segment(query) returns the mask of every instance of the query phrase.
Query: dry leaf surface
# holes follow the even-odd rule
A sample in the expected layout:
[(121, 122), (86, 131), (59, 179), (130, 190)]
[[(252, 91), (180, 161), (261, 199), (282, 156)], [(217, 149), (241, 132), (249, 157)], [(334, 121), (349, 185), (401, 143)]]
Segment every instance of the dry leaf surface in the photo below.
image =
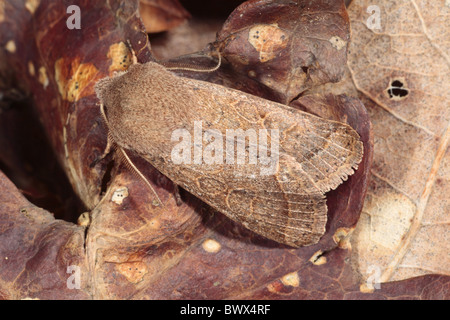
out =
[(218, 36), (216, 45), (238, 73), (243, 73), (267, 86), (279, 94), (279, 101), (287, 103), (309, 88), (325, 83), (339, 81), (345, 69), (346, 49), (350, 38), (348, 17), (343, 1), (297, 1), (267, 1), (253, 0), (246, 2), (237, 8), (228, 18)]
[(371, 182), (362, 215), (352, 240), (354, 251), (352, 258), (356, 267), (364, 276), (369, 276), (366, 270), (378, 270), (381, 282), (395, 281), (427, 274), (437, 274), (450, 275), (450, 230), (449, 226), (450, 208), (449, 192), (450, 188), (450, 67), (449, 27), (450, 8), (447, 1), (378, 1), (381, 30), (370, 30), (367, 23), (372, 13), (366, 12), (371, 1), (353, 1), (349, 9), (353, 36), (348, 63), (352, 79), (357, 89), (363, 94), (374, 129), (374, 159)]
[[(30, 1), (9, 1), (0, 6), (0, 47), (21, 86), (32, 96), (36, 111), (50, 140), (50, 144), (79, 197), (90, 210), (89, 219), (84, 214), (79, 226), (54, 219), (49, 213), (30, 204), (4, 176), (0, 177), (0, 296), (5, 299), (29, 298), (114, 299), (214, 299), (233, 298), (314, 299), (375, 298), (379, 299), (412, 298), (427, 299), (448, 297), (449, 277), (435, 275), (386, 284), (373, 293), (363, 293), (359, 285), (365, 281), (354, 269), (350, 259), (352, 250), (348, 237), (358, 220), (367, 185), (372, 153), (371, 128), (365, 108), (359, 100), (342, 96), (303, 96), (291, 105), (328, 118), (347, 122), (359, 132), (365, 145), (365, 157), (357, 173), (328, 197), (329, 217), (326, 234), (318, 244), (295, 250), (259, 237), (204, 205), (200, 200), (182, 191), (183, 204), (178, 207), (173, 194), (173, 184), (139, 157), (131, 157), (135, 163), (151, 181), (165, 207), (155, 206), (152, 195), (143, 183), (110, 155), (102, 157), (106, 146), (106, 132), (101, 120), (93, 87), (98, 79), (126, 69), (132, 61), (126, 44), (129, 39), (141, 63), (153, 59), (145, 32), (137, 13), (138, 1), (110, 1), (82, 4), (81, 9), (86, 26), (76, 33), (65, 28), (65, 6), (63, 2), (47, 0), (30, 7)], [(182, 74), (230, 86), (278, 101), (301, 94), (301, 87), (295, 95), (284, 87), (279, 90), (239, 70), (224, 50), (224, 68), (213, 74)], [(67, 269), (71, 265), (80, 266), (82, 285), (79, 290), (67, 290)], [(252, 29), (256, 1), (249, 1), (249, 11), (237, 11), (246, 16), (246, 30)], [(344, 30), (349, 30), (342, 3), (338, 2), (338, 10), (333, 12)], [(199, 63), (214, 65), (213, 59), (203, 58)], [(324, 51), (333, 50), (334, 43), (328, 41)], [(289, 72), (283, 82), (289, 88)], [(348, 39), (349, 35), (344, 31), (340, 38)], [(274, 1), (259, 1), (273, 6)], [(280, 1), (277, 5), (284, 6), (289, 2)], [(226, 28), (220, 33), (228, 38)], [(338, 53), (336, 61), (344, 64)], [(321, 45), (327, 39), (316, 39)], [(256, 19), (253, 24), (260, 26), (261, 22)], [(254, 68), (261, 68), (258, 60)], [(323, 68), (329, 70), (331, 63)]]
[(185, 10), (178, 0), (140, 0), (139, 5), (140, 15), (148, 33), (155, 33), (169, 30), (174, 28), (181, 24), (191, 17), (190, 16), (189, 12)]

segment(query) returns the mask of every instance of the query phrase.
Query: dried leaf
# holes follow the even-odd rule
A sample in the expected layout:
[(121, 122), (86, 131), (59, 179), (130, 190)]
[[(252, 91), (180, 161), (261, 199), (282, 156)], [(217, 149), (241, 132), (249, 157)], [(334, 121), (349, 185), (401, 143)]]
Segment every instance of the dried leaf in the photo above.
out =
[(154, 36), (150, 35), (151, 46), (153, 55), (160, 60), (166, 60), (203, 50), (207, 45), (215, 40), (217, 31), (221, 28), (223, 21), (218, 19), (196, 19), (194, 18), (174, 29), (170, 30), (165, 33)]
[(224, 56), (232, 65), (236, 71), (255, 79), (279, 94), (282, 98), (281, 103), (288, 103), (309, 88), (325, 83), (339, 81), (345, 69), (346, 51), (350, 36), (349, 31), (349, 21), (343, 1), (269, 1), (252, 0), (246, 2), (237, 8), (230, 16), (219, 33), (216, 45)]
[(352, 240), (354, 249), (353, 262), (361, 274), (369, 276), (366, 270), (378, 268), (381, 282), (396, 281), (426, 274), (437, 274), (450, 275), (450, 230), (449, 225), (450, 203), (448, 195), (450, 188), (450, 120), (449, 71), (448, 22), (449, 8), (443, 0), (433, 2), (421, 1), (399, 2), (379, 1), (381, 31), (367, 28), (372, 13), (366, 12), (371, 1), (353, 1), (349, 10), (354, 35), (350, 49), (349, 66), (352, 78), (357, 88), (368, 99), (364, 100), (374, 126), (375, 144), (374, 162), (371, 182), (361, 218)]
[[(329, 207), (327, 233), (317, 245), (293, 250), (258, 236), (210, 209), (200, 201), (185, 192), (180, 192), (184, 203), (178, 207), (172, 194), (174, 185), (139, 157), (131, 156), (134, 162), (150, 180), (166, 207), (152, 206), (153, 197), (144, 184), (126, 168), (114, 161), (111, 155), (102, 157), (106, 146), (106, 131), (101, 121), (93, 88), (96, 80), (127, 68), (133, 59), (126, 45), (128, 39), (142, 63), (153, 59), (144, 30), (137, 16), (137, 1), (93, 1), (80, 3), (83, 29), (75, 31), (66, 29), (64, 16), (66, 9), (64, 1), (42, 0), (32, 7), (29, 1), (19, 0), (0, 6), (0, 51), (7, 61), (6, 66), (17, 76), (17, 82), (30, 93), (52, 147), (80, 198), (91, 210), (89, 228), (84, 227), (89, 220), (84, 213), (80, 222), (83, 227), (53, 219), (50, 214), (29, 204), (6, 178), (0, 177), (0, 298), (147, 299), (188, 299), (259, 298), (292, 299), (397, 298), (448, 299), (449, 277), (427, 276), (400, 282), (384, 284), (372, 294), (359, 285), (365, 281), (352, 267), (349, 237), (358, 218), (370, 168), (371, 139), (367, 113), (357, 99), (340, 96), (303, 96), (291, 105), (317, 114), (349, 123), (359, 132), (365, 145), (365, 157), (359, 170), (350, 180), (328, 196)], [(280, 101), (286, 100), (286, 90), (276, 92), (225, 64), (218, 73), (194, 76)], [(87, 278), (79, 290), (67, 290), (68, 265), (76, 265)], [(11, 255), (10, 244), (15, 244), (17, 253), (13, 262), (2, 258)], [(24, 205), (29, 205), (30, 218), (23, 213), (17, 214)], [(203, 57), (197, 63), (215, 65), (212, 59)], [(2, 50), (10, 41), (14, 42), (15, 50)], [(180, 61), (192, 61), (194, 56)], [(15, 283), (18, 274), (23, 275)]]
[(140, 4), (139, 9), (142, 20), (148, 33), (155, 33), (169, 30), (174, 28), (181, 24), (191, 17), (190, 16), (189, 12), (185, 10), (178, 0), (139, 0)]
[(51, 299), (89, 299), (90, 295), (87, 291), (88, 279), (84, 278), (80, 283), (79, 290), (70, 290), (67, 284), (71, 274), (67, 272), (67, 266), (78, 266), (80, 273), (86, 274), (87, 267), (83, 248), (84, 244), (84, 228), (60, 220), (56, 221), (50, 213), (37, 207), (26, 200), (9, 180), (0, 171), (0, 299), (23, 299), (28, 298)]

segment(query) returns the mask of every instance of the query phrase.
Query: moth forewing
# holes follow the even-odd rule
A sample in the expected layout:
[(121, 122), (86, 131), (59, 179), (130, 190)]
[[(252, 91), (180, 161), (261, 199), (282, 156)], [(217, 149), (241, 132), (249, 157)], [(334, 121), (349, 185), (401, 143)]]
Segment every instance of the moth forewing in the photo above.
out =
[(121, 147), (135, 151), (173, 181), (217, 210), (251, 230), (270, 239), (295, 247), (316, 243), (324, 233), (327, 216), (325, 192), (335, 188), (354, 172), (362, 158), (363, 146), (356, 131), (346, 124), (323, 119), (301, 111), (242, 92), (207, 82), (179, 77), (154, 62), (130, 67), (127, 73), (111, 78), (101, 80), (96, 90), (101, 102), (106, 106), (109, 128), (114, 141)]

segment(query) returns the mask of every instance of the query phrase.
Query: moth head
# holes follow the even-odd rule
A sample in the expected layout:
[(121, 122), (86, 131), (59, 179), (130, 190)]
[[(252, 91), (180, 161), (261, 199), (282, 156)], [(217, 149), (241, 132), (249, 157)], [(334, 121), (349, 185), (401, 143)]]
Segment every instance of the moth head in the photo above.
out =
[(105, 106), (111, 105), (112, 99), (113, 98), (111, 93), (114, 92), (112, 89), (114, 86), (113, 79), (108, 77), (102, 79), (97, 82), (94, 88), (97, 96), (101, 103)]
[(106, 77), (98, 81), (95, 86), (94, 89), (98, 98), (100, 102), (108, 112), (113, 112), (123, 104), (123, 98), (124, 76), (126, 72), (116, 73), (113, 77)]

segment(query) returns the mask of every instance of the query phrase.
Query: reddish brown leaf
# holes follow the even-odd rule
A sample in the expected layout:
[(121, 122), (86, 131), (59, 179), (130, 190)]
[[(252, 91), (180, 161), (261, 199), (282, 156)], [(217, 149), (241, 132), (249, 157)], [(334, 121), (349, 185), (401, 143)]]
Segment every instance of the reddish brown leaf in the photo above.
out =
[[(373, 294), (360, 292), (361, 276), (350, 267), (350, 245), (346, 238), (358, 219), (366, 188), (371, 156), (371, 134), (366, 111), (358, 100), (340, 96), (304, 96), (291, 105), (327, 117), (348, 122), (359, 132), (365, 144), (365, 158), (357, 173), (328, 197), (329, 221), (326, 234), (318, 244), (294, 250), (262, 238), (215, 212), (185, 192), (181, 193), (183, 204), (177, 207), (173, 193), (173, 184), (136, 155), (132, 155), (133, 161), (150, 180), (164, 204), (163, 208), (153, 205), (153, 196), (144, 183), (110, 156), (102, 157), (106, 146), (106, 132), (101, 120), (93, 87), (96, 80), (127, 68), (133, 59), (126, 44), (129, 40), (141, 63), (153, 59), (142, 24), (137, 17), (137, 1), (90, 1), (81, 3), (82, 30), (68, 30), (65, 25), (66, 8), (63, 1), (43, 0), (36, 6), (30, 6), (30, 1), (8, 1), (0, 10), (0, 50), (8, 63), (0, 65), (13, 71), (21, 88), (29, 92), (52, 147), (76, 192), (90, 210), (89, 219), (80, 219), (81, 226), (56, 220), (47, 212), (28, 203), (4, 176), (0, 175), (0, 298), (61, 298), (134, 299), (143, 298), (178, 299), (263, 298), (286, 299), (403, 298), (448, 298), (449, 278), (437, 276), (424, 277), (384, 286)], [(258, 76), (255, 81), (238, 65), (226, 65), (218, 72), (197, 77), (237, 88), (278, 101), (289, 101), (311, 85), (337, 79), (341, 68), (339, 64), (333, 69), (330, 64), (306, 65), (314, 70), (311, 80), (287, 90), (298, 61), (308, 61), (304, 56), (292, 64), (279, 63), (281, 89), (264, 87)], [(263, 63), (242, 43), (242, 56), (249, 55), (253, 62), (247, 66), (255, 70), (278, 59), (289, 61), (293, 48), (291, 44), (280, 50), (282, 56)], [(66, 282), (69, 275), (66, 271), (69, 265), (78, 265), (83, 273), (81, 290), (68, 290)], [(342, 3), (338, 2), (336, 13), (327, 16), (340, 21), (345, 31), (348, 27)], [(261, 21), (258, 14), (245, 18), (245, 25), (270, 24), (275, 20)], [(278, 22), (301, 28), (297, 15), (285, 16)], [(326, 60), (328, 44), (316, 52), (312, 40), (309, 49)], [(281, 10), (289, 7), (286, 2), (261, 1)], [(324, 21), (325, 42), (338, 31), (325, 32), (330, 21)], [(241, 14), (233, 13), (226, 27), (236, 31), (239, 27), (229, 23)], [(215, 65), (213, 59), (203, 57), (196, 64)], [(218, 43), (225, 44), (223, 55), (233, 62), (226, 45), (220, 38)], [(254, 0), (237, 10), (247, 7), (257, 14)], [(348, 42), (347, 30), (340, 37)], [(330, 11), (330, 7), (324, 6), (316, 10)], [(195, 56), (178, 61), (195, 61)], [(240, 54), (236, 44), (233, 53)], [(276, 9), (268, 18), (275, 18)], [(297, 38), (290, 33), (290, 42)]]
[(189, 12), (185, 10), (178, 0), (139, 0), (140, 4), (139, 9), (141, 17), (148, 33), (155, 33), (169, 30), (176, 27), (190, 18)]
[(219, 33), (216, 45), (222, 54), (231, 64), (236, 71), (255, 79), (276, 92), (282, 97), (281, 102), (288, 103), (307, 89), (325, 83), (339, 81), (343, 74), (346, 58), (347, 45), (350, 38), (348, 18), (343, 1), (279, 1), (253, 0), (246, 2), (237, 8), (230, 16)]
[(67, 285), (67, 281), (72, 273), (67, 273), (68, 266), (77, 266), (83, 275), (87, 275), (87, 267), (84, 252), (84, 228), (59, 220), (55, 220), (51, 214), (35, 206), (26, 200), (9, 180), (0, 171), (0, 299), (23, 299), (28, 298), (51, 299), (90, 299), (91, 295), (86, 288), (89, 281), (89, 277), (83, 277), (79, 289), (70, 290)]

